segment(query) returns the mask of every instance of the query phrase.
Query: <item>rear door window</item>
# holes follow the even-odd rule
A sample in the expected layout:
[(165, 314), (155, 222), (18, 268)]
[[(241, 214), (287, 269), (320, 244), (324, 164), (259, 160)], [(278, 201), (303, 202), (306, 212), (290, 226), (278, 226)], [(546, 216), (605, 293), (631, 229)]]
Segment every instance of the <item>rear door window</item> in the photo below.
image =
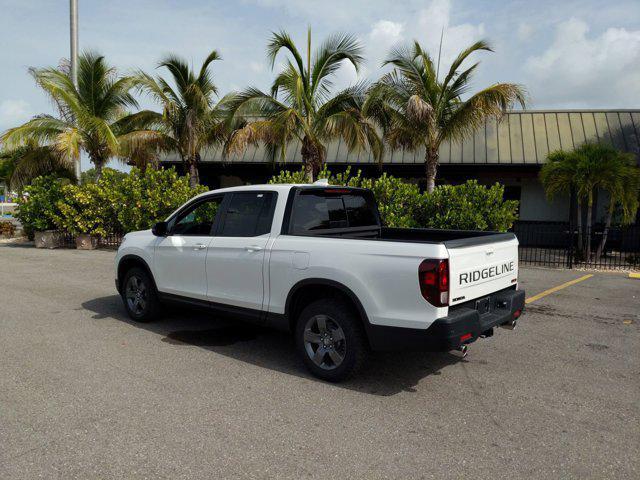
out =
[(257, 236), (269, 233), (270, 234), (276, 198), (275, 192), (242, 192), (238, 193), (233, 193), (231, 199), (222, 219), (219, 236), (234, 237), (248, 237)]

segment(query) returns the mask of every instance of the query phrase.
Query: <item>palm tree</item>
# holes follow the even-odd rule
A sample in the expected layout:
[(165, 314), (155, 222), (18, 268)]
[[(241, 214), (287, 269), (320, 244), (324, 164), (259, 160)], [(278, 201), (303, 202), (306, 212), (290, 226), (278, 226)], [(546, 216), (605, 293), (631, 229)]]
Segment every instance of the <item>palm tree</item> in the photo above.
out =
[[(590, 262), (592, 250), (591, 242), (593, 218), (592, 212), (596, 195), (600, 189), (608, 194), (609, 200), (602, 239), (596, 251), (596, 259), (602, 255), (607, 239), (613, 216), (617, 208), (621, 207), (623, 223), (631, 223), (638, 209), (638, 193), (640, 189), (640, 170), (636, 165), (633, 155), (621, 152), (608, 145), (587, 142), (571, 152), (558, 151), (550, 153), (540, 173), (540, 177), (548, 197), (552, 198), (559, 193), (575, 192), (577, 203), (577, 217), (578, 243), (580, 251), (584, 251), (586, 260)], [(586, 229), (582, 224), (582, 204), (586, 204)]]
[(25, 145), (14, 149), (0, 152), (0, 169), (3, 173), (2, 176), (11, 190), (20, 190), (30, 183), (36, 177), (50, 174), (76, 181), (73, 163), (66, 157), (50, 146), (39, 146), (32, 141)]
[[(577, 182), (578, 180), (577, 175), (580, 158), (577, 153), (559, 150), (550, 153), (547, 157), (547, 161), (542, 167), (540, 173), (540, 178), (547, 196), (551, 201), (557, 194), (566, 194), (577, 193), (578, 189)], [(582, 196), (577, 195), (576, 201), (578, 242), (579, 248), (582, 249), (583, 245), (582, 208)]]
[[(623, 221), (629, 222), (635, 215), (638, 191), (637, 169), (632, 158), (608, 145), (587, 142), (574, 151), (579, 157), (577, 175), (578, 195), (587, 200), (587, 217), (586, 224), (587, 230), (585, 251), (587, 261), (590, 260), (592, 250), (591, 246), (592, 220), (593, 203), (599, 189), (606, 191), (610, 198), (605, 227), (607, 234), (615, 208), (619, 203), (623, 208)], [(599, 255), (603, 251), (599, 249)], [(606, 242), (604, 235), (602, 239)], [(603, 250), (604, 245), (601, 240)]]
[(272, 68), (280, 51), (285, 50), (289, 55), (287, 62), (273, 82), (270, 94), (251, 87), (239, 93), (229, 104), (230, 119), (240, 122), (253, 114), (257, 119), (242, 123), (235, 130), (225, 148), (227, 154), (244, 150), (248, 144), (262, 142), (266, 145), (272, 159), (284, 158), (288, 143), (297, 138), (301, 143), (301, 154), (306, 177), (310, 181), (314, 181), (326, 159), (326, 142), (340, 137), (351, 151), (369, 147), (377, 159), (381, 157), (382, 145), (372, 121), (364, 116), (361, 109), (366, 93), (365, 85), (360, 83), (335, 93), (332, 82), (343, 61), (351, 63), (357, 71), (363, 61), (361, 44), (352, 36), (343, 34), (329, 36), (312, 55), (311, 32), (309, 28), (307, 36), (306, 54), (304, 58), (288, 33), (283, 31), (273, 34), (268, 44), (267, 52)]
[[(134, 130), (144, 131), (141, 143), (146, 144), (149, 149), (160, 151), (173, 151), (178, 153), (190, 178), (192, 188), (199, 184), (198, 166), (202, 149), (213, 144), (221, 143), (226, 139), (223, 107), (226, 99), (222, 99), (216, 104), (215, 99), (218, 92), (209, 69), (210, 63), (221, 58), (217, 51), (213, 50), (206, 58), (198, 72), (193, 71), (186, 61), (174, 55), (168, 55), (158, 65), (167, 69), (171, 76), (174, 87), (164, 78), (160, 76), (154, 77), (141, 71), (136, 77), (137, 86), (162, 106), (162, 113), (145, 110), (133, 115), (130, 124), (135, 126)], [(137, 148), (134, 141), (133, 149)], [(141, 134), (136, 134), (139, 140)]]
[(68, 68), (57, 68), (29, 69), (30, 73), (37, 83), (52, 100), (58, 111), (58, 116), (40, 115), (20, 126), (7, 130), (1, 138), (6, 148), (13, 149), (31, 142), (37, 145), (50, 147), (69, 161), (76, 161), (84, 149), (99, 175), (104, 165), (112, 158), (118, 155), (120, 136), (126, 132), (123, 121), (126, 117), (126, 109), (130, 107), (137, 108), (137, 102), (130, 93), (135, 84), (131, 76), (118, 76), (116, 70), (108, 65), (103, 56), (93, 52), (86, 52), (80, 55), (78, 73), (78, 88), (74, 86)]
[(640, 170), (637, 166), (634, 155), (617, 151), (603, 158), (604, 170), (601, 186), (609, 195), (609, 203), (605, 219), (604, 231), (599, 245), (596, 251), (596, 259), (600, 258), (604, 250), (613, 216), (618, 205), (621, 209), (621, 221), (625, 224), (631, 223), (635, 217), (639, 204), (640, 180)]
[(433, 191), (438, 167), (438, 149), (443, 141), (459, 141), (471, 134), (490, 116), (499, 117), (516, 102), (525, 107), (525, 92), (522, 86), (509, 83), (498, 83), (484, 89), (463, 100), (463, 95), (470, 89), (470, 81), (479, 63), (475, 63), (468, 68), (461, 70), (463, 64), (472, 53), (479, 51), (493, 51), (486, 41), (478, 41), (462, 51), (452, 63), (446, 76), (441, 79), (430, 55), (416, 42), (411, 46), (394, 49), (383, 65), (390, 65), (395, 68), (379, 80), (371, 89), (365, 112), (376, 117), (383, 128), (385, 139), (392, 148), (405, 148), (411, 150), (425, 147), (425, 173), (428, 193)]

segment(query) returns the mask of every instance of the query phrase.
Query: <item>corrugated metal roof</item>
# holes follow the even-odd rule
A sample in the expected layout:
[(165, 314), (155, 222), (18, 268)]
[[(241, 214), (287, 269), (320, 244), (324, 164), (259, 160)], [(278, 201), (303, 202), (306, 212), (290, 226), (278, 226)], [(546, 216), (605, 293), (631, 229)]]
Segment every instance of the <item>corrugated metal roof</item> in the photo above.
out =
[[(495, 119), (488, 119), (482, 127), (462, 142), (442, 143), (440, 150), (440, 164), (534, 165), (544, 163), (548, 152), (559, 149), (570, 150), (587, 141), (608, 143), (621, 150), (635, 153), (640, 160), (640, 110), (561, 110), (553, 111), (528, 110), (508, 112), (498, 123)], [(341, 141), (337, 140), (327, 145), (327, 164), (371, 164), (376, 162), (368, 151), (349, 152)], [(250, 147), (242, 154), (223, 160), (220, 147), (202, 151), (202, 162), (235, 163), (266, 163), (268, 160), (263, 147)], [(424, 148), (416, 151), (398, 150), (392, 151), (387, 149), (383, 160), (384, 164), (420, 164), (424, 162)], [(290, 144), (287, 150), (285, 163), (301, 163), (300, 142), (296, 141)], [(177, 161), (177, 156), (169, 155), (165, 161)]]

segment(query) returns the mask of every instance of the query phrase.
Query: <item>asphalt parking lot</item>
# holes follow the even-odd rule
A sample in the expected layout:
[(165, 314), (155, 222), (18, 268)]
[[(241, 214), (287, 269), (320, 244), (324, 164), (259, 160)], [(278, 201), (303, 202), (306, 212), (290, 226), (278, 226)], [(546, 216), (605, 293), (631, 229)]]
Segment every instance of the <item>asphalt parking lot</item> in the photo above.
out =
[[(113, 285), (113, 251), (44, 250), (4, 245), (0, 249), (0, 479), (49, 478), (439, 478), (640, 478), (640, 282), (624, 275), (601, 273), (533, 301), (515, 332), (501, 330), (492, 338), (474, 343), (466, 360), (449, 354), (410, 353), (376, 355), (360, 378), (338, 386), (312, 379), (298, 361), (288, 336), (186, 312), (168, 311), (165, 321), (147, 325), (132, 324), (127, 318)], [(586, 272), (521, 269), (521, 284), (531, 296), (582, 276)]]

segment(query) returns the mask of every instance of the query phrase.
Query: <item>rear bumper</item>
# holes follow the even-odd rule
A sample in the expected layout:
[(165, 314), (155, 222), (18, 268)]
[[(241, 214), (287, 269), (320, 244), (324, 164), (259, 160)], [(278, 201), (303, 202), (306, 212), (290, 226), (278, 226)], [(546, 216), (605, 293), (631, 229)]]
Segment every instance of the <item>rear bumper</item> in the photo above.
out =
[(484, 298), (488, 299), (488, 312), (481, 314), (476, 308), (476, 300), (451, 308), (447, 317), (439, 318), (427, 330), (369, 325), (369, 339), (372, 349), (378, 351), (407, 350), (436, 351), (446, 351), (455, 349), (475, 341), (483, 334), (489, 335), (493, 327), (510, 323), (517, 316), (523, 312), (525, 303), (525, 290), (506, 289)]

